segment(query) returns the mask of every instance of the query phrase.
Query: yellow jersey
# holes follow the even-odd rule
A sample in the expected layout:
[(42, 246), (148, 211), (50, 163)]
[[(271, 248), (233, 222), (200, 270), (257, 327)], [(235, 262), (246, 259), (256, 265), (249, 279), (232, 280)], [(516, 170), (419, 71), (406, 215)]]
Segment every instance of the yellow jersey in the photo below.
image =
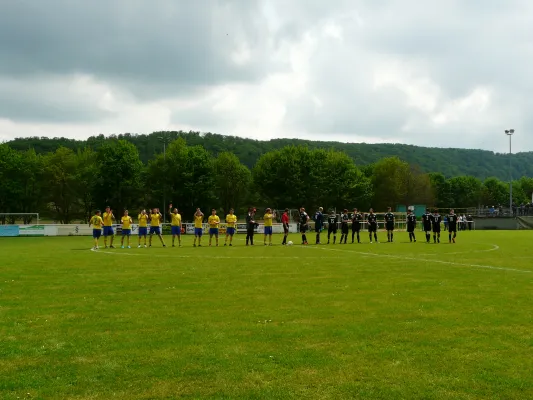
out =
[(160, 221), (162, 217), (161, 214), (157, 213), (159, 214), (151, 214), (150, 216), (151, 222), (151, 226), (158, 226), (160, 225)]
[(208, 219), (208, 223), (210, 227), (211, 228), (217, 228), (220, 222), (220, 218), (216, 215), (210, 215)]
[(196, 215), (194, 217), (195, 228), (202, 228), (203, 218), (203, 217), (201, 214), (200, 216)]
[(113, 218), (114, 217), (112, 213), (103, 212), (103, 218), (104, 226), (108, 227), (112, 226)]
[(181, 215), (178, 213), (171, 213), (171, 225), (174, 226), (181, 226)]
[(121, 219), (122, 224), (122, 228), (125, 229), (131, 229), (131, 225), (133, 221), (132, 220), (130, 216), (123, 216)]
[(273, 219), (273, 214), (265, 214), (264, 217), (264, 226), (267, 227), (272, 227)]
[(102, 229), (103, 221), (101, 217), (97, 215), (96, 215), (91, 218), (90, 223), (93, 227), (93, 229), (97, 229), (101, 230)]
[(228, 214), (226, 217), (226, 219), (227, 227), (232, 228), (234, 228), (237, 221), (237, 219), (236, 215)]
[(138, 215), (139, 227), (147, 227), (148, 221), (148, 214), (140, 214)]

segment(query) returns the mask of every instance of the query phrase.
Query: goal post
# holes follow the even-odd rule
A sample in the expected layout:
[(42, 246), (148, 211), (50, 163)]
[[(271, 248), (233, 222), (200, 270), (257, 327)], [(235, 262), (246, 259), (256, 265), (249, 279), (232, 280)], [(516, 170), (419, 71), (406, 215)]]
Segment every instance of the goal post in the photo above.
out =
[(34, 223), (39, 224), (40, 220), (39, 213), (0, 213), (0, 225), (14, 225), (20, 221), (24, 224), (29, 224)]

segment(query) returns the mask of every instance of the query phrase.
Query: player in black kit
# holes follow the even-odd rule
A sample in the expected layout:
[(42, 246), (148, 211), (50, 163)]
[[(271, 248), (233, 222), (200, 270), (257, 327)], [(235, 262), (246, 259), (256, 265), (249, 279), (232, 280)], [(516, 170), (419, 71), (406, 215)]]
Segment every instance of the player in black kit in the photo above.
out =
[[(449, 241), (451, 243), (455, 243), (455, 241), (457, 234), (457, 226), (458, 218), (453, 209), (451, 209), (449, 214), (448, 217), (448, 221)], [(452, 234), (453, 232), (453, 236), (452, 238)]]
[(357, 242), (360, 243), (360, 233), (361, 225), (363, 218), (362, 214), (358, 212), (357, 208), (353, 208), (352, 221), (352, 245), (354, 242), (355, 234), (357, 234)]
[(416, 243), (415, 231), (417, 219), (416, 220), (416, 215), (413, 214), (411, 210), (408, 210), (407, 215), (407, 231), (409, 234), (410, 243), (414, 241)]
[(320, 234), (323, 226), (324, 218), (322, 211), (323, 213), (323, 208), (319, 207), (318, 211), (316, 213), (314, 218), (315, 222), (316, 243), (317, 245), (320, 244)]
[(299, 219), (300, 227), (300, 231), (302, 238), (302, 245), (306, 245), (308, 244), (306, 236), (307, 227), (309, 227), (307, 225), (309, 218), (308, 214), (305, 212), (305, 208), (301, 207), (300, 210), (300, 221)]
[(349, 225), (349, 220), (350, 220), (347, 209), (344, 209), (341, 218), (341, 238), (339, 243), (342, 244), (344, 239), (344, 244), (346, 244), (348, 235)]
[(435, 209), (434, 212), (432, 222), (432, 227), (433, 233), (434, 243), (440, 243), (440, 236), (441, 228), (442, 216), (439, 214), (437, 209)]
[(422, 216), (423, 228), (424, 231), (426, 236), (426, 242), (429, 243), (430, 241), (431, 236), (432, 226), (433, 217), (429, 210), (430, 209), (426, 209), (426, 213)]
[(330, 237), (333, 232), (333, 243), (335, 244), (336, 241), (337, 227), (338, 220), (334, 210), (331, 210), (331, 211), (328, 217), (328, 245), (330, 242)]
[(377, 216), (378, 215), (374, 214), (374, 210), (371, 208), (369, 213), (367, 217), (368, 227), (369, 236), (370, 240), (370, 243), (372, 243), (372, 233), (374, 236), (374, 238), (377, 244), (378, 241), (377, 236)]
[(393, 242), (394, 221), (394, 215), (391, 211), (391, 207), (388, 207), (388, 211), (384, 216), (387, 233), (388, 242)]

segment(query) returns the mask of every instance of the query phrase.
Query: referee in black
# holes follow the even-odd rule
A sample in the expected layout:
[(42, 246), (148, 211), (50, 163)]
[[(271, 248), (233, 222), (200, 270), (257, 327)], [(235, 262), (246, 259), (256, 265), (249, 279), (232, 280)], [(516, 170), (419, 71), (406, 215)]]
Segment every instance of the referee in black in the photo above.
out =
[[(448, 223), (449, 239), (449, 243), (456, 243), (457, 230), (457, 226), (458, 218), (453, 209), (451, 209), (449, 214), (448, 217)], [(453, 233), (453, 238), (452, 236)]]

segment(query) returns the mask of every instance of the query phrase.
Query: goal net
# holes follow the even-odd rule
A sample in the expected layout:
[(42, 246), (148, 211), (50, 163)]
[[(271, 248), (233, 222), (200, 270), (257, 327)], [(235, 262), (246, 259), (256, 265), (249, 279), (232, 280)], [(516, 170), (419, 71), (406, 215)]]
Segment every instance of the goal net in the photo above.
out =
[(0, 213), (0, 225), (15, 224), (25, 224), (25, 225), (34, 223), (39, 224), (40, 220), (39, 213)]

